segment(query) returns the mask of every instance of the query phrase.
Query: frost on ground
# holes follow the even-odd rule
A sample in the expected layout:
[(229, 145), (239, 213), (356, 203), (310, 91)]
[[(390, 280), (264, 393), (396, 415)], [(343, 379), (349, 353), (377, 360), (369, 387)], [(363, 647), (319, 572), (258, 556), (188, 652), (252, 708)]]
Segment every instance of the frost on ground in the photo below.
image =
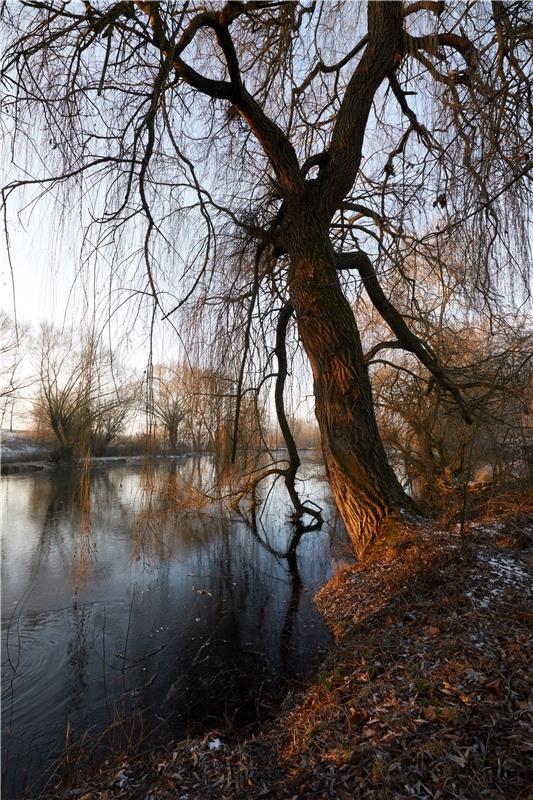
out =
[(47, 456), (50, 450), (41, 443), (35, 441), (28, 433), (15, 431), (6, 431), (2, 430), (0, 433), (0, 452), (2, 461), (7, 462), (25, 461), (31, 459)]
[(523, 561), (519, 555), (503, 553), (495, 554), (489, 551), (481, 551), (477, 556), (476, 562), (472, 570), (471, 582), (466, 592), (466, 596), (470, 598), (474, 603), (483, 608), (489, 608), (493, 601), (505, 601), (508, 591), (520, 591), (524, 593), (531, 591), (531, 576), (525, 568)]
[[(478, 535), (486, 536), (489, 543), (486, 547), (480, 546), (476, 552), (465, 594), (476, 607), (488, 609), (494, 604), (508, 601), (510, 595), (518, 592), (524, 596), (531, 595), (533, 588), (533, 574), (530, 556), (519, 550), (503, 550), (490, 547), (490, 540), (502, 535), (503, 525), (497, 522), (490, 525), (478, 523), (472, 525)], [(524, 533), (532, 533), (530, 526)]]

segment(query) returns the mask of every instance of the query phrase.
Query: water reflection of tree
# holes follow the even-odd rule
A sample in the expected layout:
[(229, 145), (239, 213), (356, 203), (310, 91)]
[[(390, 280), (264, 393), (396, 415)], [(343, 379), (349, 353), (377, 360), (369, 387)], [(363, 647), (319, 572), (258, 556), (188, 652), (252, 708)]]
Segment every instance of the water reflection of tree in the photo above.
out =
[(27, 570), (28, 586), (19, 596), (22, 602), (46, 568), (51, 565), (51, 558), (60, 561), (65, 576), (71, 575), (74, 588), (78, 591), (89, 578), (96, 554), (95, 540), (97, 532), (118, 529), (128, 523), (131, 517), (131, 510), (122, 498), (121, 471), (107, 470), (95, 471), (83, 468), (79, 470), (60, 469), (52, 474), (36, 476), (26, 482), (29, 517), (40, 522), (39, 526), (32, 539)]
[(92, 491), (90, 474), (85, 466), (79, 471), (67, 469), (61, 469), (46, 482), (33, 481), (28, 504), (36, 517), (42, 517), (43, 521), (32, 555), (29, 571), (30, 583), (33, 583), (51, 555), (61, 558), (66, 573), (72, 571), (74, 586), (79, 586), (86, 578), (89, 566), (94, 554), (94, 542), (92, 533), (91, 516)]
[[(121, 469), (92, 473), (91, 521), (96, 533), (126, 522), (129, 533), (132, 520), (145, 527), (136, 540), (135, 524), (131, 535), (122, 540), (136, 557), (153, 561), (158, 567), (141, 579), (148, 594), (137, 593), (131, 602), (132, 614), (128, 648), (124, 646), (124, 611), (118, 611), (113, 626), (107, 629), (106, 658), (101, 666), (106, 674), (113, 723), (119, 731), (119, 714), (131, 715), (141, 706), (159, 724), (156, 714), (169, 720), (170, 731), (186, 720), (245, 713), (249, 716), (280, 677), (294, 670), (298, 657), (293, 648), (298, 629), (297, 620), (305, 608), (297, 554), (307, 528), (281, 524), (277, 496), (273, 496), (273, 509), (250, 528), (214, 505), (196, 510), (173, 503), (173, 487), (197, 475), (198, 461), (191, 463), (175, 461), (154, 470), (151, 477), (129, 470), (127, 491), (121, 491)], [(82, 696), (93, 691), (91, 672), (94, 663), (87, 631), (102, 624), (89, 607), (79, 607), (72, 617), (73, 631), (67, 646), (70, 666), (64, 680), (72, 718), (82, 717)], [(46, 492), (39, 495), (44, 522), (40, 535), (41, 569), (54, 548), (53, 535), (61, 535), (64, 568), (68, 568), (73, 538), (67, 530), (78, 510), (68, 478), (46, 482)], [(131, 498), (138, 480), (139, 489), (134, 506), (122, 501), (126, 495)], [(157, 626), (166, 625), (164, 634), (151, 636)], [(119, 681), (123, 666), (126, 678), (124, 687)], [(146, 521), (152, 527), (152, 537), (146, 534)], [(71, 699), (75, 694), (80, 698), (78, 706)]]
[[(53, 476), (40, 476), (29, 483), (28, 505), (32, 515), (43, 520), (32, 542), (31, 555), (27, 570), (27, 584), (19, 596), (5, 627), (5, 642), (7, 665), (4, 675), (3, 711), (10, 710), (3, 716), (3, 751), (5, 755), (3, 769), (3, 778), (9, 761), (13, 735), (19, 736), (21, 732), (13, 730), (14, 718), (15, 683), (20, 666), (22, 654), (21, 619), (24, 614), (24, 629), (39, 631), (43, 623), (43, 614), (25, 611), (28, 599), (52, 560), (59, 560), (67, 575), (73, 564), (73, 537), (67, 535), (67, 526), (72, 527), (72, 514), (74, 510), (80, 517), (80, 508), (77, 502), (78, 492), (75, 477), (66, 471)], [(74, 671), (73, 691), (67, 692), (68, 697), (79, 697), (86, 684), (87, 648), (86, 638), (87, 623), (84, 609), (76, 610), (76, 633), (68, 647), (69, 659)]]
[(286, 562), (287, 571), (290, 579), (290, 594), (283, 626), (280, 633), (280, 661), (285, 671), (288, 672), (295, 623), (298, 615), (303, 587), (303, 583), (299, 572), (297, 551), (302, 538), (306, 534), (319, 530), (322, 526), (322, 521), (315, 519), (312, 523), (304, 524), (300, 519), (293, 523), (286, 550), (279, 551), (272, 547), (260, 533), (265, 531), (260, 519), (254, 511), (252, 518), (251, 529), (254, 536), (273, 556)]
[[(167, 462), (157, 463), (147, 460), (141, 471), (140, 478), (141, 493), (137, 512), (132, 524), (132, 546), (131, 559), (146, 564), (161, 563), (174, 552), (178, 537), (180, 550), (194, 545), (198, 527), (216, 511), (218, 517), (227, 519), (227, 513), (219, 504), (213, 503), (208, 491), (212, 476), (212, 466), (208, 457), (188, 457), (182, 460), (171, 459)], [(206, 523), (202, 534), (209, 535), (210, 525)]]
[(70, 698), (72, 709), (79, 712), (84, 704), (83, 693), (87, 687), (88, 681), (88, 662), (89, 658), (88, 647), (88, 635), (91, 615), (86, 605), (75, 604), (73, 611), (72, 620), (74, 628), (72, 637), (67, 644), (68, 661), (71, 668), (72, 689), (65, 689), (66, 696)]
[(36, 581), (41, 570), (46, 567), (47, 562), (52, 555), (59, 557), (67, 572), (71, 556), (68, 552), (71, 542), (66, 536), (65, 523), (74, 487), (73, 476), (66, 471), (50, 477), (47, 481), (39, 480), (32, 481), (29, 496), (29, 506), (35, 518), (42, 518), (42, 523), (32, 553), (28, 573), (30, 587)]
[[(297, 553), (298, 542), (306, 531), (303, 526), (290, 537), (288, 550), (278, 552), (267, 543), (257, 530), (231, 521), (218, 521), (216, 538), (204, 536), (194, 554), (194, 560), (186, 562), (190, 568), (194, 562), (194, 576), (200, 581), (197, 590), (203, 598), (196, 614), (203, 624), (201, 635), (189, 637), (196, 632), (193, 624), (184, 621), (176, 646), (181, 649), (173, 666), (177, 677), (167, 690), (161, 712), (167, 718), (197, 716), (204, 720), (206, 716), (213, 720), (222, 715), (244, 715), (248, 719), (259, 711), (264, 692), (268, 693), (273, 684), (291, 672), (294, 660), (293, 644), (303, 587), (298, 568)], [(279, 605), (286, 602), (283, 617), (279, 617)]]
[(123, 499), (123, 494), (122, 490), (124, 473), (122, 467), (117, 469), (107, 466), (102, 469), (92, 470), (91, 475), (91, 516), (103, 515), (107, 518), (110, 511), (120, 514), (122, 516), (127, 514), (129, 510)]

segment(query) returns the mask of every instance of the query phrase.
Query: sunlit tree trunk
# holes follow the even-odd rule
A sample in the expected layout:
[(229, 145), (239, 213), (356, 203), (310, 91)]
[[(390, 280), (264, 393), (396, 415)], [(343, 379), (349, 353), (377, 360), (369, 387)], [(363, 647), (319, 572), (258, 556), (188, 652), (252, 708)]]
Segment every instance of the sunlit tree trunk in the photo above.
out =
[(360, 338), (353, 312), (340, 287), (334, 254), (328, 240), (313, 231), (300, 229), (292, 250), (292, 274), (290, 292), (296, 313), (299, 335), (311, 364), (314, 380), (315, 410), (321, 434), (322, 447), (329, 481), (334, 498), (356, 550), (360, 552), (376, 537), (384, 520), (399, 509), (416, 510), (413, 501), (405, 494), (388, 461), (377, 427), (367, 366), (364, 360)]

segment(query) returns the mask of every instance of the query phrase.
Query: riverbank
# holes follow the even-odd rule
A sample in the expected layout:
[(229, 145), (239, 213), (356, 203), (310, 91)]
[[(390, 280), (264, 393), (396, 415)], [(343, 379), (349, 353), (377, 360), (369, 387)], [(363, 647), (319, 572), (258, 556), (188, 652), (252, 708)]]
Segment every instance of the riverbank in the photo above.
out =
[[(22, 461), (2, 461), (0, 468), (1, 475), (29, 474), (33, 472), (42, 471), (46, 471), (70, 467), (70, 464), (41, 459), (40, 460)], [(119, 464), (130, 464), (141, 463), (146, 460), (146, 456), (139, 455), (137, 456), (119, 456), (97, 457), (91, 458), (91, 467), (96, 468)], [(168, 458), (172, 459), (185, 458), (185, 455), (181, 456), (178, 455), (174, 456), (157, 456), (158, 459)]]
[(50, 455), (53, 449), (50, 443), (46, 442), (27, 431), (13, 431), (1, 430), (0, 435), (0, 471), (2, 475), (26, 473), (38, 471), (52, 467), (50, 460)]
[[(62, 464), (53, 458), (54, 444), (34, 436), (31, 432), (21, 431), (2, 431), (0, 437), (0, 475), (28, 474), (35, 472), (55, 469)], [(146, 453), (138, 452), (115, 453), (105, 456), (95, 456), (91, 458), (91, 465), (95, 468), (116, 464), (137, 463), (146, 460)], [(160, 459), (183, 459), (195, 453), (184, 452), (174, 454), (158, 453), (156, 457)], [(131, 444), (123, 444), (122, 449), (131, 450)]]
[(310, 686), (286, 697), (276, 717), (253, 732), (214, 729), (204, 738), (188, 739), (143, 756), (130, 755), (83, 781), (70, 774), (70, 789), (59, 789), (47, 796), (105, 800), (109, 798), (272, 798), (433, 798), (504, 799), (526, 798), (532, 784), (532, 672), (533, 657), (531, 596), (533, 583), (533, 514), (508, 513), (495, 520), (482, 520), (448, 533), (426, 523), (396, 530), (356, 566), (344, 566), (318, 594), (315, 601), (335, 636), (336, 645)]

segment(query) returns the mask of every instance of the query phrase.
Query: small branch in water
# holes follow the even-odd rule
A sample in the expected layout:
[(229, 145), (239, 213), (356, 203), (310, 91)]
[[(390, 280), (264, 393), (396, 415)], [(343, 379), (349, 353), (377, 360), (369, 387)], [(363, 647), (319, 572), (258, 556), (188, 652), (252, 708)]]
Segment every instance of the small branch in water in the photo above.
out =
[[(275, 385), (275, 404), (277, 419), (288, 453), (288, 465), (284, 467), (273, 466), (265, 469), (252, 480), (240, 495), (236, 503), (237, 507), (243, 496), (252, 494), (253, 500), (252, 514), (255, 514), (256, 498), (256, 491), (259, 484), (267, 478), (273, 475), (283, 477), (287, 491), (294, 509), (293, 521), (297, 526), (302, 525), (301, 520), (306, 513), (316, 521), (310, 526), (302, 526), (307, 530), (316, 530), (324, 523), (320, 507), (314, 508), (309, 504), (303, 503), (296, 488), (296, 477), (301, 461), (295, 441), (287, 419), (284, 401), (284, 393), (288, 370), (286, 343), (288, 326), (294, 312), (294, 306), (290, 300), (284, 304), (279, 313), (276, 329), (275, 347), (274, 351), (277, 359), (278, 367)], [(291, 542), (299, 539), (304, 531), (298, 532), (298, 526)], [(295, 545), (288, 548), (295, 550), (297, 545), (297, 540)]]
[(126, 661), (130, 662), (127, 667), (123, 665), (122, 669), (130, 669), (141, 663), (147, 659), (154, 656), (160, 652), (168, 646), (165, 644), (160, 647), (148, 653), (140, 658), (136, 659), (130, 659), (124, 654), (119, 653), (115, 653), (116, 657), (123, 660), (124, 665)]
[(130, 604), (128, 620), (124, 650), (122, 672), (122, 676), (123, 688), (126, 692), (125, 678), (125, 674), (127, 655), (127, 651), (129, 635), (130, 631), (133, 606), (135, 595), (135, 586), (133, 589), (131, 602)]

